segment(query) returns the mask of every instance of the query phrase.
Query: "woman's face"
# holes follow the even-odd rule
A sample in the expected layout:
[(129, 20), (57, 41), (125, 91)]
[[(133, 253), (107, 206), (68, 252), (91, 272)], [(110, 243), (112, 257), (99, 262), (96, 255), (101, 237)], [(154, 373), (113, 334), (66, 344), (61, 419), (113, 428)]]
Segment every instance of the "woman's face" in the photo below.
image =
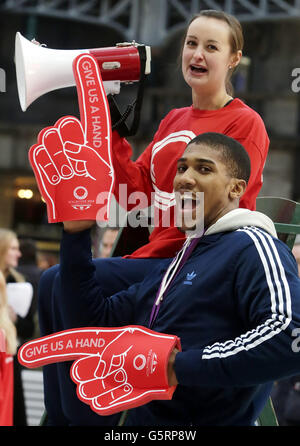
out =
[(11, 267), (16, 268), (18, 265), (19, 258), (21, 257), (21, 253), (19, 248), (19, 244), (18, 240), (15, 238), (11, 240), (11, 241), (5, 257), (6, 267), (9, 268)]
[(241, 55), (232, 54), (230, 42), (230, 29), (228, 24), (220, 20), (209, 17), (199, 17), (190, 24), (187, 32), (182, 53), (182, 68), (183, 76), (187, 84), (196, 92), (202, 93), (206, 91), (210, 93), (219, 92), (221, 88), (225, 88), (228, 71), (230, 66), (232, 67), (238, 62)]

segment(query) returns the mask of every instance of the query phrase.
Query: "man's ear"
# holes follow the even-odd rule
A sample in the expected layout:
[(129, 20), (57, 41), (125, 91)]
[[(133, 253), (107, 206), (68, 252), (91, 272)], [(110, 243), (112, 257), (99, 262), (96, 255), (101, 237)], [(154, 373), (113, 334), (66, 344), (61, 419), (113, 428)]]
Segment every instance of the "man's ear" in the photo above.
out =
[(232, 178), (231, 189), (230, 187), (229, 198), (232, 200), (240, 199), (244, 193), (246, 189), (247, 185), (246, 181), (242, 179)]

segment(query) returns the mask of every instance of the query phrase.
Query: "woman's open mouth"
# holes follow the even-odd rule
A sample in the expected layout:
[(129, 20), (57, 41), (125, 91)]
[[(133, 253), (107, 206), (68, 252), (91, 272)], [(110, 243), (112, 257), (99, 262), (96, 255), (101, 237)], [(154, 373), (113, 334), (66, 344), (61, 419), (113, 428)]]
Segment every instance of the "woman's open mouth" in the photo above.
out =
[(198, 74), (203, 74), (208, 72), (208, 71), (205, 67), (201, 66), (194, 65), (190, 65), (190, 69), (193, 73)]

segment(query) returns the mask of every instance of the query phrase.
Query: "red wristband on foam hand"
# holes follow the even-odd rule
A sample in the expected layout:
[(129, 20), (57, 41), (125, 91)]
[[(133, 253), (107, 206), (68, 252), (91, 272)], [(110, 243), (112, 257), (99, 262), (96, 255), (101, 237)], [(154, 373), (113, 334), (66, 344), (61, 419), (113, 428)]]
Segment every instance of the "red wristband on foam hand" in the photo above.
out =
[(132, 326), (119, 328), (85, 328), (65, 331), (28, 342), (21, 347), (18, 354), (20, 363), (25, 366), (31, 368), (55, 362), (66, 361), (77, 359), (72, 366), (70, 372), (72, 380), (77, 384), (77, 395), (80, 400), (90, 405), (91, 409), (101, 415), (108, 415), (145, 404), (152, 400), (157, 399), (167, 400), (172, 398), (176, 386), (169, 386), (168, 382), (167, 369), (169, 357), (174, 348), (181, 350), (179, 337), (155, 332), (144, 327)]

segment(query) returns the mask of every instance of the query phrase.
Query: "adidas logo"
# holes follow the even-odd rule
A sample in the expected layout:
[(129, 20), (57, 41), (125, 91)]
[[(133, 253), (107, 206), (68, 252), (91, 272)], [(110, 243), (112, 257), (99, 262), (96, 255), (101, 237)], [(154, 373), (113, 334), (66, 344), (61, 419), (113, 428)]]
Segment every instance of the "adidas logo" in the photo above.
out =
[(192, 281), (197, 275), (194, 271), (191, 273), (187, 273), (186, 277), (186, 281), (185, 279), (184, 284), (188, 285), (192, 285)]

